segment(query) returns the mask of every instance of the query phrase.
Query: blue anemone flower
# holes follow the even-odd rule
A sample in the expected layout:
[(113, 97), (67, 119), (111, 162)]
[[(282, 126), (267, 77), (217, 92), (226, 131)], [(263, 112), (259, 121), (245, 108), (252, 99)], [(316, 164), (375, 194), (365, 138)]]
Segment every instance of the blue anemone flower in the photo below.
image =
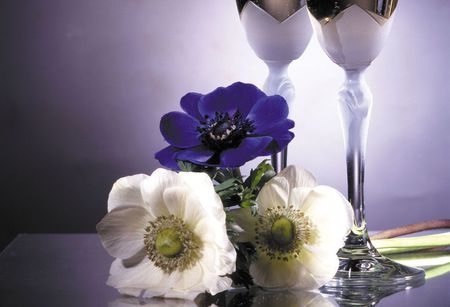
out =
[(155, 154), (155, 158), (164, 166), (174, 169), (178, 169), (177, 160), (187, 161), (198, 165), (233, 168), (238, 167), (259, 156), (265, 156), (282, 151), (293, 138), (294, 134), (288, 130), (294, 127), (294, 122), (288, 118), (288, 106), (284, 98), (278, 95), (268, 96), (252, 84), (238, 82), (226, 87), (220, 87), (208, 94), (188, 93), (181, 100), (181, 107), (185, 112), (171, 112), (166, 114), (161, 118), (160, 129), (163, 136), (170, 145)]

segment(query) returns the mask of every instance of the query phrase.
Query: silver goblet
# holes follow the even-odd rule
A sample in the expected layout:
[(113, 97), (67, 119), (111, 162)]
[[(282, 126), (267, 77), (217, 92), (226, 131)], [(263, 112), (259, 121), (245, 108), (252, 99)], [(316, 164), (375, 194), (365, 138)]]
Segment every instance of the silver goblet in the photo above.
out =
[(339, 252), (340, 264), (338, 272), (332, 281), (327, 285), (328, 289), (347, 287), (373, 287), (372, 291), (382, 291), (383, 287), (392, 289), (418, 285), (424, 282), (424, 274), (422, 270), (406, 267), (381, 256), (371, 243), (366, 226), (364, 202), (364, 170), (367, 135), (372, 103), (372, 95), (364, 77), (364, 72), (381, 50), (390, 31), (398, 0), (338, 0), (334, 1), (316, 0), (307, 0), (310, 19), (320, 44), (330, 59), (345, 70), (346, 79), (339, 93), (339, 107), (346, 151), (348, 198), (352, 205), (355, 217), (355, 224), (347, 238), (344, 246)]
[[(288, 66), (293, 60), (297, 59), (302, 55), (308, 44), (312, 35), (312, 29), (308, 19), (308, 15), (306, 7), (306, 0), (237, 0), (237, 5), (242, 25), (245, 31), (248, 42), (258, 57), (264, 61), (269, 69), (269, 74), (266, 80), (263, 88), (266, 94), (271, 95), (277, 94), (283, 96), (290, 105), (294, 99), (295, 95), (294, 86), (288, 75)], [(287, 163), (287, 148), (280, 154), (272, 155), (272, 164), (276, 172), (286, 167)]]

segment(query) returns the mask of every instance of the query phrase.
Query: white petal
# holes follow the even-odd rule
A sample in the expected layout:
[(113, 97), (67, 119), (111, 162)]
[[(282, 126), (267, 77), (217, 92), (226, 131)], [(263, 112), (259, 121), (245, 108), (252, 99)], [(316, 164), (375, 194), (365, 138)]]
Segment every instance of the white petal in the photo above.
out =
[(332, 188), (324, 186), (316, 186), (308, 195), (308, 196), (302, 204), (300, 210), (304, 212), (305, 216), (309, 217), (312, 223), (319, 241), (315, 242), (316, 245), (326, 245), (335, 246), (336, 249), (342, 246), (344, 238), (349, 232), (353, 224), (353, 211), (350, 204), (341, 193)]
[(179, 277), (176, 283), (174, 284), (172, 289), (179, 291), (188, 291), (193, 288), (197, 288), (198, 284), (202, 282), (204, 275), (203, 269), (200, 264), (195, 264), (191, 269), (183, 271), (184, 272), (178, 272), (178, 271), (171, 274), (179, 274)]
[(111, 264), (110, 275), (108, 279), (107, 284), (115, 288), (123, 288), (152, 289), (156, 291), (165, 290), (165, 286), (162, 282), (168, 274), (165, 274), (158, 268), (153, 265), (148, 258), (144, 258), (138, 265), (128, 268), (125, 267), (120, 259), (117, 259)]
[(233, 273), (236, 269), (236, 260), (237, 254), (235, 249), (232, 243), (228, 240), (225, 249), (223, 249), (219, 255), (218, 260), (219, 258), (218, 265), (218, 269), (216, 272), (217, 275), (224, 275)]
[(232, 284), (232, 280), (228, 277), (224, 277), (214, 276), (214, 278), (213, 279), (208, 281), (208, 292), (214, 295), (223, 291), (228, 290), (229, 290)]
[(224, 218), (225, 216), (222, 203), (220, 198), (215, 191), (213, 184), (209, 176), (204, 173), (182, 172), (178, 174), (183, 180), (185, 186), (189, 187), (190, 191), (191, 191), (190, 195), (195, 195), (199, 202), (206, 211), (209, 214), (213, 216), (218, 219)]
[(296, 288), (305, 289), (317, 289), (333, 278), (333, 277), (337, 271), (339, 264), (339, 260), (336, 254), (337, 250), (331, 250), (323, 248), (316, 248), (309, 246), (303, 246), (303, 247), (298, 260), (299, 264), (297, 267), (298, 269), (299, 283)]
[(202, 255), (199, 261), (199, 264), (203, 265), (208, 272), (214, 274), (217, 269), (217, 263), (219, 252), (217, 247), (214, 243), (210, 242), (205, 242), (207, 243), (203, 243), (202, 254)]
[(142, 181), (149, 177), (149, 176), (142, 174), (131, 176), (121, 178), (115, 182), (112, 188), (108, 198), (108, 212), (120, 206), (144, 206), (144, 202), (141, 194), (140, 185)]
[(314, 176), (308, 171), (301, 167), (293, 165), (290, 165), (281, 171), (277, 176), (286, 178), (289, 183), (291, 189), (298, 187), (313, 187), (317, 185), (317, 182)]
[(208, 219), (209, 218), (205, 218), (201, 220), (197, 223), (197, 224), (193, 230), (194, 234), (203, 242), (215, 242), (216, 238), (216, 231), (214, 231), (214, 227), (212, 223), (214, 223), (215, 222)]
[(312, 190), (312, 188), (308, 187), (298, 187), (291, 190), (289, 198), (289, 205), (293, 206), (295, 210), (300, 208), (307, 197)]
[[(207, 291), (213, 295), (214, 295), (220, 292), (227, 290), (231, 287), (232, 281), (229, 277), (224, 277), (212, 274), (205, 274), (203, 284), (203, 290), (201, 290), (201, 288), (196, 289), (197, 291), (201, 291), (202, 292)], [(204, 271), (207, 272), (207, 268), (203, 267)]]
[(206, 210), (211, 210), (210, 212), (214, 214), (217, 209), (223, 210), (223, 207), (219, 197), (215, 192), (213, 184), (209, 176), (204, 173), (184, 172), (180, 172), (179, 175), (183, 181), (185, 186), (189, 187), (192, 192), (199, 197), (200, 202), (204, 205)]
[(178, 217), (183, 218), (185, 209), (186, 201), (188, 190), (186, 187), (170, 187), (165, 189), (163, 193), (163, 197), (165, 205), (170, 214), (172, 214)]
[(185, 204), (184, 214), (182, 217), (185, 223), (186, 223), (191, 226), (191, 229), (195, 228), (199, 221), (205, 218), (206, 218), (210, 217), (207, 211), (201, 203), (197, 195), (190, 191), (190, 192), (187, 196), (187, 198)]
[(225, 219), (225, 213), (223, 213), (221, 219), (217, 219), (209, 215), (205, 216), (201, 219), (194, 225), (190, 224), (193, 229), (194, 234), (204, 243), (210, 242), (215, 244), (220, 247), (225, 247), (228, 242), (229, 242), (228, 237), (226, 232)]
[(259, 255), (258, 259), (251, 264), (249, 270), (256, 284), (266, 288), (290, 288), (295, 287), (299, 283), (296, 265), (297, 267), (298, 262), (293, 260), (286, 262), (278, 260), (272, 260), (264, 255)]
[(145, 228), (150, 218), (147, 210), (142, 207), (118, 207), (107, 214), (97, 225), (97, 232), (99, 233), (103, 245), (110, 255), (117, 258), (125, 259), (133, 256), (144, 247), (144, 238)]
[(147, 206), (149, 206), (149, 210), (154, 217), (162, 216), (166, 216), (170, 214), (165, 205), (163, 197), (164, 191), (168, 188), (176, 186), (182, 186), (183, 182), (182, 181), (176, 172), (166, 170), (161, 168), (154, 171), (151, 176), (145, 179), (141, 184), (141, 190), (143, 199)]
[(236, 252), (230, 241), (228, 243), (225, 249), (219, 248), (216, 244), (212, 243), (205, 243), (203, 247), (202, 256), (199, 262), (205, 269), (209, 273), (215, 275), (224, 275), (233, 273), (235, 270)]
[(258, 208), (263, 215), (267, 209), (279, 206), (286, 207), (288, 203), (289, 189), (289, 184), (286, 178), (276, 176), (266, 183), (260, 192), (257, 198)]

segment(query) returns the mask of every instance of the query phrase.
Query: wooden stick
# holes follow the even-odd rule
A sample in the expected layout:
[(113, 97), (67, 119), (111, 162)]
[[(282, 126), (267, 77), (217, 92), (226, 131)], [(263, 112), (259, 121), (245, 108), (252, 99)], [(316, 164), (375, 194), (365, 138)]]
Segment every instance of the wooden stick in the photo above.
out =
[(450, 228), (450, 219), (443, 219), (441, 220), (432, 220), (404, 226), (380, 232), (372, 236), (371, 235), (371, 239), (387, 239), (396, 237), (408, 234), (410, 234), (426, 230), (445, 228)]

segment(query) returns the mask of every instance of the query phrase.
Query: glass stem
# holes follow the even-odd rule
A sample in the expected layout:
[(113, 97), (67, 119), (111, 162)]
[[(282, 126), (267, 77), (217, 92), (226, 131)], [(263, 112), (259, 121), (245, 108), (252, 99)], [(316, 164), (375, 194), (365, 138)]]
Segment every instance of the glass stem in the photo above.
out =
[(282, 151), (276, 154), (271, 155), (271, 160), (272, 168), (273, 166), (275, 172), (278, 173), (282, 170), (287, 167), (287, 162), (288, 146), (282, 150)]
[(355, 69), (345, 69), (346, 79), (339, 93), (339, 108), (346, 152), (348, 195), (348, 199), (353, 207), (355, 220), (354, 225), (351, 232), (347, 238), (345, 248), (363, 248), (374, 249), (369, 239), (366, 227), (364, 200), (364, 176), (365, 154), (370, 116), (372, 103), (372, 95), (363, 75), (366, 67)]
[[(265, 93), (268, 95), (279, 95), (285, 98), (289, 106), (290, 106), (295, 97), (295, 89), (293, 84), (288, 74), (288, 68), (292, 60), (281, 60), (279, 61), (265, 61), (266, 64), (269, 70), (269, 74), (266, 80), (263, 88)], [(287, 167), (287, 146), (284, 150), (279, 153), (271, 155), (271, 159), (272, 165), (276, 173), (277, 173)]]
[(234, 177), (235, 178), (242, 179), (241, 171), (239, 167), (235, 168), (232, 169), (232, 173)]

